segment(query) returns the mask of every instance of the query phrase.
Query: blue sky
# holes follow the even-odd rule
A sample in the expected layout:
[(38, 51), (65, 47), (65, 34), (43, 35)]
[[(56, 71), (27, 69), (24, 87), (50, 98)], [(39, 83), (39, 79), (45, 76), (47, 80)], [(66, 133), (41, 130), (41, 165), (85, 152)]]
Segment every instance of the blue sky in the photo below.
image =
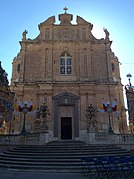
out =
[(12, 70), (12, 62), (14, 57), (16, 56), (20, 49), (19, 41), (21, 41), (22, 36), (22, 32), (26, 29), (28, 33), (27, 37), (32, 39), (36, 37), (39, 33), (38, 24), (46, 20), (49, 16), (55, 15), (58, 23), (58, 14), (64, 13), (63, 8), (66, 6), (68, 9), (68, 13), (74, 14), (74, 23), (76, 15), (78, 15), (94, 25), (93, 28), (93, 33), (96, 38), (103, 38), (105, 35), (103, 31), (103, 27), (108, 29), (110, 33), (110, 40), (113, 40), (112, 46), (112, 50), (118, 58), (121, 64), (120, 66), (122, 83), (125, 85), (129, 82), (126, 76), (129, 72), (133, 75), (131, 81), (134, 86), (134, 19), (133, 21), (134, 13), (134, 0), (71, 0), (1, 0), (0, 3), (0, 61), (2, 61), (2, 66), (8, 74), (8, 78), (10, 82)]

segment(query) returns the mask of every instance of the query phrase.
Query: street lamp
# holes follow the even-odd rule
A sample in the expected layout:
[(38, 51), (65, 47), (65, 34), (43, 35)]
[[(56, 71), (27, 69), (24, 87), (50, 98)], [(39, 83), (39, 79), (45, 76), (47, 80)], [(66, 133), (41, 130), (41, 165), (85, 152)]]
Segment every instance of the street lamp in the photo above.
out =
[(111, 114), (113, 110), (111, 106), (110, 107), (110, 102), (107, 102), (107, 108), (106, 112), (108, 113), (109, 123), (109, 127), (108, 132), (109, 134), (113, 134), (114, 133), (112, 128), (111, 121)]
[(27, 132), (25, 128), (26, 116), (26, 115), (29, 110), (27, 106), (27, 104), (24, 104), (23, 110), (22, 111), (24, 115), (23, 126), (22, 131), (21, 129), (21, 134), (25, 135)]
[(127, 85), (125, 86), (126, 92), (127, 102), (128, 110), (129, 124), (129, 126), (132, 134), (134, 122), (134, 89), (131, 83), (130, 79), (132, 76), (130, 73), (126, 75), (127, 76), (129, 81), (129, 85)]
[(133, 86), (131, 84), (130, 78), (133, 76), (129, 73), (125, 76), (128, 77), (129, 83), (129, 87)]
[(26, 119), (26, 115), (27, 113), (32, 111), (33, 107), (33, 104), (31, 99), (29, 106), (26, 100), (26, 103), (25, 101), (23, 105), (22, 101), (20, 101), (19, 106), (19, 112), (22, 112), (24, 115), (23, 126), (20, 134), (21, 134), (25, 135), (27, 132), (25, 128)]
[(104, 111), (105, 112), (109, 113), (108, 114), (108, 118), (109, 124), (108, 133), (110, 134), (114, 134), (114, 132), (112, 128), (111, 119), (111, 114), (112, 112), (116, 112), (117, 110), (117, 101), (116, 97), (110, 106), (110, 102), (108, 100), (106, 103), (103, 97), (102, 103)]

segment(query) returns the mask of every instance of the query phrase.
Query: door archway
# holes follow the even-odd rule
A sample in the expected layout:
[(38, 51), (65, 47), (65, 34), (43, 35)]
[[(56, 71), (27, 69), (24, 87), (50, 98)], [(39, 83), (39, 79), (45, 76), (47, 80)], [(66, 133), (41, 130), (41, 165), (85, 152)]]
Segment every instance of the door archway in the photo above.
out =
[[(78, 104), (79, 96), (77, 96), (73, 94), (67, 92), (63, 92), (65, 93), (62, 93), (53, 97), (54, 103), (54, 137), (58, 137), (58, 139), (64, 139), (64, 138), (68, 139), (72, 139), (79, 136), (79, 113)], [(65, 131), (69, 131), (67, 132), (65, 134)]]

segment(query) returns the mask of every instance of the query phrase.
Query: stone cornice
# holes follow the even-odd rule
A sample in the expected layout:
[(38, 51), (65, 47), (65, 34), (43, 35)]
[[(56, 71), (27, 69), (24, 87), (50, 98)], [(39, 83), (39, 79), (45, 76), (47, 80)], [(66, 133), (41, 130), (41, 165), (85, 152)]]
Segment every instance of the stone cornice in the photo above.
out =
[(88, 80), (84, 80), (86, 81), (50, 81), (52, 82), (48, 81), (44, 81), (32, 82), (24, 82), (26, 83), (20, 82), (22, 83), (17, 82), (16, 85), (16, 86), (21, 87), (35, 86), (36, 87), (45, 86), (43, 85), (48, 86), (46, 85), (53, 86), (55, 84), (60, 84), (60, 85), (64, 84), (69, 85), (75, 84), (74, 85), (78, 84), (81, 85), (90, 85), (88, 84), (93, 85), (117, 85), (121, 83), (117, 82), (111, 82), (113, 81), (109, 82), (102, 82), (96, 81), (90, 80), (92, 81)]

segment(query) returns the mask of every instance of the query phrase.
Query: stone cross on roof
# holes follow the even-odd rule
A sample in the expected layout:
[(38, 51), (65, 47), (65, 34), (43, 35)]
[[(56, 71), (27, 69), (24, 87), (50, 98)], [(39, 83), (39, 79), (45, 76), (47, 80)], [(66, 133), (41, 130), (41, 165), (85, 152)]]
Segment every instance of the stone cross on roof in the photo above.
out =
[(69, 9), (66, 7), (62, 10), (65, 10), (65, 13), (68, 13), (66, 11)]

